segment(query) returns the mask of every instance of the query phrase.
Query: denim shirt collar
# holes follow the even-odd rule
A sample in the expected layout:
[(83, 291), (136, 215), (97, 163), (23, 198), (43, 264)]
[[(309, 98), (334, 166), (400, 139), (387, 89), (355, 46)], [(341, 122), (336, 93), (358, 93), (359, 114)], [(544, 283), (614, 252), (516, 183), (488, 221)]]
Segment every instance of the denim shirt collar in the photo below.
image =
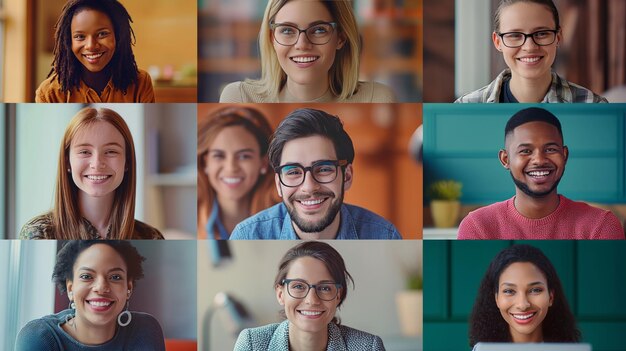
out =
[[(343, 203), (340, 208), (340, 223), (337, 234), (334, 239), (352, 240), (359, 239), (354, 221), (346, 206)], [(282, 240), (296, 240), (300, 239), (294, 229), (289, 213), (285, 210), (285, 216), (283, 222), (279, 239)]]

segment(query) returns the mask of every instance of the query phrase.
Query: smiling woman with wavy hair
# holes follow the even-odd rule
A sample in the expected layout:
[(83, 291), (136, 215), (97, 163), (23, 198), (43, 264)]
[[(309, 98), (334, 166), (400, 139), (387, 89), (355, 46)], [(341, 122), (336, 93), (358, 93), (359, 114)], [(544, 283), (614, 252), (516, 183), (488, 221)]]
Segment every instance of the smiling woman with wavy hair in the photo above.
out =
[(580, 332), (576, 326), (576, 320), (570, 309), (563, 290), (561, 282), (554, 267), (547, 257), (538, 249), (529, 245), (513, 245), (498, 253), (489, 266), (481, 282), (470, 319), (469, 341), (472, 348), (479, 342), (579, 342), (581, 338)]

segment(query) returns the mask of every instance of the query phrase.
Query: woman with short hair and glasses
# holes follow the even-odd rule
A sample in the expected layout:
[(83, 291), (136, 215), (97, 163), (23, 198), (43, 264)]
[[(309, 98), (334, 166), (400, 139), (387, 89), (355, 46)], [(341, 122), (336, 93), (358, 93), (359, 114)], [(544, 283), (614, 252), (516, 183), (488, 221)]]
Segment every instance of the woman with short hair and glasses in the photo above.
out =
[(460, 97), (455, 102), (472, 103), (482, 103), (517, 102), (526, 103), (541, 102), (545, 103), (584, 102), (590, 103), (607, 102), (605, 98), (581, 86), (567, 81), (551, 70), (562, 36), (558, 11), (552, 0), (501, 0), (494, 17), (494, 30), (492, 37), (495, 48), (501, 52), (508, 68), (503, 71), (489, 85)]
[(342, 325), (335, 313), (347, 296), (347, 287), (349, 280), (354, 285), (353, 279), (346, 268), (343, 258), (333, 247), (323, 242), (308, 241), (291, 248), (281, 259), (274, 284), (277, 300), (284, 308), (280, 313), (287, 319), (283, 322), (241, 331), (235, 346), (235, 351), (250, 351), (329, 350), (365, 350), (380, 351), (385, 349), (381, 339), (377, 336)]
[(259, 37), (262, 74), (259, 80), (247, 80), (229, 84), (223, 89), (219, 102), (251, 102), (258, 103), (281, 102), (352, 102), (356, 103), (379, 102), (395, 102), (394, 94), (388, 87), (380, 83), (359, 81), (359, 59), (361, 44), (357, 24), (350, 0), (315, 0), (311, 1), (293, 0), (269, 0), (262, 22)]

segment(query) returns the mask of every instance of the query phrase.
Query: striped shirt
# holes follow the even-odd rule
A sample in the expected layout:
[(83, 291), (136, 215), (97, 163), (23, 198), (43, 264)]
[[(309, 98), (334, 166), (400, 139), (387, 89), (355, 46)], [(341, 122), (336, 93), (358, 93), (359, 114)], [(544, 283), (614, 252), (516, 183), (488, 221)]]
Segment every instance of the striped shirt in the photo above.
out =
[[(569, 82), (552, 71), (552, 81), (549, 89), (541, 102), (542, 103), (607, 103), (608, 101), (603, 97), (582, 86)], [(511, 78), (511, 72), (508, 68), (503, 71), (488, 85), (482, 88), (464, 95), (458, 98), (454, 103), (499, 103), (504, 81)]]

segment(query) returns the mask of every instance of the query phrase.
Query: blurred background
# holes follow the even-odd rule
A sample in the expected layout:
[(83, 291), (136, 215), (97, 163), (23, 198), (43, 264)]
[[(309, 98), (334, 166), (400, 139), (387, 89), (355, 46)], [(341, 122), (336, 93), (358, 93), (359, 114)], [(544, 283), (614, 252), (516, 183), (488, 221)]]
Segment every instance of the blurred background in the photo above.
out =
[[(149, 72), (152, 78), (157, 102), (195, 102), (197, 98), (197, 2), (193, 0), (170, 1), (166, 0), (151, 0), (148, 7), (144, 0), (121, 0), (133, 20), (132, 27), (136, 37), (136, 44), (133, 48), (138, 67)], [(62, 0), (0, 0), (0, 101), (13, 102), (33, 102), (36, 89), (49, 73), (53, 59), (54, 35), (54, 26), (66, 1)]]
[[(93, 107), (107, 107), (117, 112), (124, 118), (132, 133), (135, 145), (137, 161), (136, 219), (143, 221), (159, 229), (168, 239), (195, 239), (196, 225), (196, 167), (195, 163), (196, 137), (196, 104), (94, 104)], [(16, 238), (23, 224), (35, 216), (46, 212), (52, 209), (60, 145), (66, 127), (73, 116), (86, 105), (78, 104), (0, 104), (0, 134), (0, 156), (5, 162), (0, 163), (0, 177), (5, 179), (0, 185), (0, 233), (3, 238)]]
[[(493, 15), (500, 0), (424, 0), (424, 87), (424, 102), (452, 102), (462, 94), (476, 90), (488, 84), (506, 67), (501, 53), (494, 48), (491, 37), (493, 30)], [(563, 41), (559, 47), (553, 69), (565, 79), (583, 86), (605, 97), (611, 102), (626, 102), (626, 21), (626, 2), (622, 0), (554, 0), (559, 12), (563, 36)]]
[[(278, 315), (281, 307), (277, 301), (273, 284), (279, 260), (297, 241), (212, 241), (198, 241), (198, 330), (200, 350), (231, 350), (242, 327), (260, 326), (283, 321)], [(414, 351), (422, 349), (421, 309), (422, 241), (355, 241), (326, 241), (342, 255), (348, 271), (354, 279), (356, 288), (348, 290), (347, 298), (338, 312), (342, 324), (380, 336), (388, 351)], [(242, 318), (233, 305), (233, 300), (237, 301), (249, 314), (249, 318)], [(228, 294), (228, 302), (224, 303), (224, 295), (217, 295), (221, 292)], [(404, 325), (400, 320), (405, 317), (403, 312), (409, 312)], [(217, 243), (224, 244), (217, 250)]]
[[(509, 199), (515, 194), (515, 186), (507, 170), (503, 168), (498, 158), (498, 151), (504, 147), (504, 128), (509, 118), (519, 110), (536, 105), (552, 112), (561, 121), (565, 145), (569, 147), (569, 157), (563, 177), (558, 187), (558, 193), (576, 201), (587, 201), (593, 206), (610, 209), (626, 226), (626, 104), (424, 104), (424, 190), (425, 223), (424, 238), (439, 238), (456, 239), (457, 224), (469, 211), (482, 206)], [(437, 230), (433, 229), (433, 201), (439, 196), (432, 192), (432, 184), (441, 180), (453, 180), (461, 184), (460, 213), (448, 227)]]
[[(376, 81), (386, 84), (394, 91), (399, 102), (422, 102), (422, 0), (360, 0), (352, 2), (362, 38), (361, 71), (359, 80)], [(199, 88), (198, 101), (207, 102), (217, 102), (222, 89), (227, 83), (244, 80), (245, 78), (258, 79), (261, 74), (258, 38), (260, 27), (267, 1), (251, 0), (199, 0), (198, 21), (198, 50)]]
[(622, 266), (626, 243), (622, 241), (568, 241), (564, 240), (554, 241), (483, 241), (441, 241), (425, 240), (424, 245), (424, 277), (427, 282), (424, 289), (424, 299), (429, 302), (424, 305), (424, 350), (447, 351), (469, 350), (468, 322), (480, 283), (491, 261), (500, 250), (515, 243), (529, 244), (539, 248), (548, 257), (555, 268), (561, 281), (567, 299), (582, 334), (582, 342), (591, 343), (594, 351), (614, 351), (623, 350), (626, 343), (626, 337), (623, 331), (626, 327), (626, 307), (623, 303), (623, 297), (626, 293), (626, 285)]
[[(256, 108), (264, 114), (274, 129), (284, 117), (294, 110), (300, 108), (310, 108), (319, 109), (338, 117), (343, 121), (345, 129), (352, 139), (355, 148), (354, 179), (352, 186), (346, 193), (344, 202), (363, 207), (391, 221), (405, 239), (421, 239), (422, 217), (421, 201), (422, 197), (422, 167), (409, 153), (409, 141), (413, 133), (422, 123), (421, 104), (286, 104), (237, 104), (237, 106), (246, 106)], [(229, 104), (198, 104), (198, 121), (209, 118), (212, 112)]]
[[(196, 241), (151, 241), (130, 241), (146, 259), (143, 265), (145, 277), (136, 282), (129, 305), (129, 310), (149, 313), (158, 320), (164, 333), (168, 351), (185, 350), (174, 346), (191, 345), (194, 351), (197, 338), (196, 311)], [(23, 241), (19, 240), (0, 240), (0, 310), (0, 324), (5, 326), (0, 329), (0, 347), (4, 350), (12, 350), (17, 333), (27, 322), (68, 308), (69, 301), (66, 294), (61, 295), (51, 281), (57, 251), (62, 247), (62, 242), (54, 240)]]

